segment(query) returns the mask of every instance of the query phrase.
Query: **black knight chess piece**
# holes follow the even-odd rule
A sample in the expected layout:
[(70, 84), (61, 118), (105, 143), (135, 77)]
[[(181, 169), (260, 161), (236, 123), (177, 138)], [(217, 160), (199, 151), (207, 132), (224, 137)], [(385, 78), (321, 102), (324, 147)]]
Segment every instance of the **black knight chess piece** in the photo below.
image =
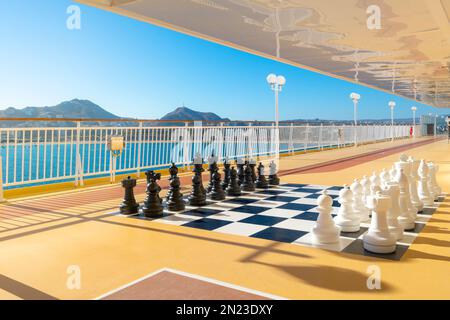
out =
[(260, 162), (257, 169), (258, 170), (258, 174), (257, 179), (255, 182), (256, 187), (259, 188), (267, 188), (269, 187), (268, 182), (264, 174), (265, 173), (265, 169), (263, 164)]
[(213, 174), (212, 180), (213, 182), (211, 191), (209, 195), (212, 200), (223, 200), (226, 198), (225, 193), (222, 188), (221, 185), (221, 176), (218, 170), (218, 168), (217, 167), (215, 171)]
[(230, 182), (226, 190), (227, 194), (230, 196), (240, 196), (241, 194), (241, 189), (238, 183), (237, 176), (237, 171), (236, 171), (233, 166), (230, 171)]
[(202, 178), (202, 173), (204, 170), (202, 166), (202, 164), (196, 164), (195, 163), (193, 173), (194, 171), (194, 175), (192, 178), (192, 188), (191, 193), (188, 198), (189, 204), (193, 206), (201, 206), (206, 205), (206, 192), (204, 188), (203, 189)]
[(180, 187), (180, 180), (178, 176), (177, 177), (178, 170), (174, 164), (173, 164), (169, 171), (171, 175), (170, 182), (169, 192), (167, 198), (166, 197), (166, 202), (168, 210), (173, 211), (181, 211), (185, 209), (185, 204), (182, 193), (181, 194)]
[(147, 185), (146, 192), (147, 195), (145, 199), (143, 204), (142, 211), (146, 217), (154, 218), (155, 217), (159, 217), (163, 215), (163, 211), (162, 200), (159, 196), (159, 190), (161, 189), (157, 183), (160, 178), (160, 173), (156, 174), (152, 171), (146, 171), (146, 175), (149, 182)]
[(245, 166), (244, 175), (244, 180), (241, 185), (242, 190), (245, 191), (250, 192), (255, 191), (255, 186), (252, 177), (252, 171), (250, 167), (247, 162), (247, 165)]
[(136, 186), (136, 179), (132, 179), (129, 175), (126, 179), (122, 180), (122, 186), (125, 190), (124, 198), (120, 206), (120, 211), (122, 214), (129, 215), (138, 213), (139, 209), (139, 205), (136, 201), (133, 190)]
[(223, 190), (226, 190), (230, 182), (230, 168), (231, 164), (226, 161), (224, 163), (224, 168), (223, 170), (224, 174), (224, 178), (221, 185)]

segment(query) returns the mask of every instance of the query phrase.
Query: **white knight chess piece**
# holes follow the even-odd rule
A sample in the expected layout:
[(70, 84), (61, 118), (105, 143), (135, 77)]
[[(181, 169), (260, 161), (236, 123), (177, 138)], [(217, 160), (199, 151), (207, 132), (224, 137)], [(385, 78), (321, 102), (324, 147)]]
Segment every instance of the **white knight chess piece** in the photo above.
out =
[(312, 242), (318, 244), (330, 244), (339, 242), (340, 229), (335, 223), (331, 215), (333, 199), (328, 195), (326, 190), (324, 190), (322, 195), (318, 197), (317, 202), (319, 215), (316, 223), (311, 232), (312, 234)]
[(354, 212), (352, 203), (353, 201), (353, 192), (349, 189), (347, 185), (344, 185), (344, 188), (340, 190), (339, 195), (339, 200), (338, 200), (341, 205), (339, 208), (338, 213), (335, 219), (336, 224), (341, 228), (342, 232), (356, 232), (360, 230), (360, 217)]

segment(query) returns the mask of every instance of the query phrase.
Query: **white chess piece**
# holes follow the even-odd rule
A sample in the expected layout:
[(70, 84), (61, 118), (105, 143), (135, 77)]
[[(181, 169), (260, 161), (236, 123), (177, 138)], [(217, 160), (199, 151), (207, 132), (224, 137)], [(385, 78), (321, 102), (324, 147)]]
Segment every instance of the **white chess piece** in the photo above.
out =
[(436, 177), (437, 165), (436, 165), (432, 162), (428, 162), (429, 175), (428, 173), (429, 178), (428, 185), (430, 193), (431, 194), (433, 195), (433, 199), (436, 201), (438, 200), (440, 193), (441, 195), (441, 190), (437, 183)]
[(350, 189), (353, 194), (353, 202), (352, 206), (355, 213), (355, 214), (359, 215), (360, 219), (360, 221), (367, 221), (370, 219), (369, 215), (369, 211), (366, 207), (365, 204), (363, 191), (363, 187), (357, 179), (356, 178), (350, 187)]
[(370, 180), (366, 177), (368, 176), (364, 175), (362, 180), (360, 182), (363, 188), (363, 200), (366, 205), (366, 200), (368, 196), (370, 196), (371, 191), (370, 187), (371, 185)]
[(354, 212), (352, 204), (353, 200), (353, 192), (349, 189), (347, 185), (344, 185), (344, 188), (340, 190), (339, 195), (339, 200), (338, 200), (341, 205), (339, 208), (337, 215), (335, 219), (336, 224), (341, 228), (342, 232), (356, 232), (360, 230), (360, 217)]
[(418, 188), (417, 183), (419, 178), (418, 174), (418, 170), (420, 162), (412, 157), (410, 156), (408, 160), (411, 166), (410, 169), (410, 179), (411, 177), (410, 184), (410, 192), (412, 204), (417, 208), (418, 212), (422, 211), (424, 206), (418, 195)]
[(208, 163), (210, 164), (217, 163), (218, 158), (213, 153), (212, 155), (208, 157)]
[(275, 175), (277, 172), (277, 166), (273, 160), (272, 160), (269, 165), (269, 175)]
[(434, 199), (431, 197), (430, 192), (428, 186), (428, 167), (425, 161), (426, 160), (421, 159), (418, 171), (419, 176), (418, 191), (420, 200), (423, 202), (424, 206), (432, 207), (434, 204)]
[(400, 215), (398, 219), (400, 224), (403, 226), (404, 230), (413, 230), (415, 227), (415, 218), (414, 213), (408, 203), (409, 191), (407, 178), (406, 177), (402, 170), (400, 170), (395, 181), (398, 183), (400, 191), (399, 199)]
[(391, 180), (391, 177), (388, 171), (384, 168), (383, 168), (380, 174), (381, 184), (382, 187), (386, 187)]
[(322, 195), (318, 197), (317, 202), (317, 210), (319, 214), (317, 221), (311, 232), (312, 234), (312, 242), (318, 244), (330, 244), (339, 242), (340, 229), (335, 223), (331, 215), (332, 209), (333, 200), (328, 194), (326, 190), (324, 190)]
[(203, 164), (203, 159), (200, 153), (198, 151), (195, 155), (194, 160), (194, 164)]
[[(380, 187), (381, 185), (381, 180), (380, 178), (375, 171), (372, 174), (371, 178), (370, 176), (371, 187), (371, 191), (372, 191), (374, 187)], [(372, 197), (375, 194), (371, 192)]]
[(363, 237), (363, 245), (366, 250), (375, 253), (380, 253), (385, 254), (395, 252), (396, 248), (396, 240), (394, 235), (390, 232), (387, 220), (387, 211), (391, 205), (391, 200), (389, 196), (383, 195), (380, 191), (374, 196), (370, 196), (368, 200), (369, 207), (372, 211), (372, 220), (368, 232)]
[(237, 164), (245, 164), (245, 160), (242, 158), (238, 158), (236, 161)]
[(391, 205), (388, 210), (387, 215), (388, 224), (390, 232), (395, 236), (396, 240), (399, 240), (403, 238), (404, 234), (403, 232), (404, 230), (403, 226), (399, 222), (399, 217), (401, 213), (399, 205), (400, 190), (398, 184), (394, 182), (390, 182), (386, 188), (383, 193), (387, 195), (391, 198)]
[(411, 163), (407, 161), (407, 156), (403, 153), (399, 161), (395, 163), (395, 166), (397, 170), (396, 182), (400, 183), (399, 182), (400, 176), (402, 174), (404, 175), (407, 182), (405, 191), (404, 191), (406, 199), (406, 203), (411, 216), (415, 220), (417, 217), (418, 210), (413, 204), (411, 197), (410, 188), (411, 190), (411, 179), (410, 175), (411, 167)]
[(393, 165), (391, 169), (390, 168), (389, 173), (391, 178), (390, 179), (391, 181), (394, 180), (397, 174), (397, 172), (395, 166)]

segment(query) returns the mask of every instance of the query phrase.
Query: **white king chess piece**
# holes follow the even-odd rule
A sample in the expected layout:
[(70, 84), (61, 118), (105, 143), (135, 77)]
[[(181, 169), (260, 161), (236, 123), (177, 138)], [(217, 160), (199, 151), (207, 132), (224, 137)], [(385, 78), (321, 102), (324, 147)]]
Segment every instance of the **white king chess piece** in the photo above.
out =
[(339, 208), (337, 215), (335, 219), (336, 224), (341, 228), (342, 232), (356, 232), (360, 230), (360, 217), (354, 212), (352, 204), (353, 200), (353, 192), (349, 189), (347, 185), (344, 185), (344, 188), (340, 190), (338, 202), (342, 205)]
[(430, 192), (428, 186), (428, 166), (425, 161), (426, 160), (421, 159), (419, 167), (418, 172), (419, 177), (418, 190), (419, 197), (423, 204), (428, 207), (432, 207), (434, 204), (434, 199), (431, 197)]
[(438, 165), (437, 165), (432, 162), (428, 162), (429, 176), (428, 186), (430, 191), (430, 195), (432, 192), (434, 200), (438, 201), (439, 197), (441, 193), (441, 189), (437, 183), (436, 174), (438, 169)]
[(391, 200), (389, 196), (384, 195), (378, 191), (375, 196), (369, 196), (368, 201), (369, 207), (372, 211), (372, 220), (368, 232), (363, 237), (363, 248), (370, 252), (385, 254), (395, 252), (396, 248), (396, 240), (394, 235), (390, 232), (387, 221), (387, 211), (391, 205)]
[(416, 211), (412, 211), (408, 203), (409, 193), (408, 182), (406, 177), (402, 170), (400, 170), (395, 181), (398, 183), (400, 191), (399, 202), (400, 211), (400, 215), (398, 219), (400, 224), (403, 226), (404, 230), (413, 230), (415, 227), (415, 217), (414, 213), (418, 213)]
[(403, 238), (404, 234), (403, 232), (404, 230), (403, 226), (399, 222), (399, 217), (401, 213), (399, 203), (400, 192), (399, 185), (394, 182), (390, 182), (386, 189), (383, 192), (383, 194), (388, 195), (391, 199), (391, 205), (387, 213), (387, 217), (389, 229), (391, 233), (395, 236), (396, 240), (399, 240)]
[(364, 196), (363, 191), (363, 187), (358, 180), (359, 179), (354, 179), (354, 181), (350, 187), (350, 189), (353, 193), (353, 204), (352, 204), (355, 214), (359, 215), (360, 219), (360, 221), (368, 221), (370, 218), (369, 214), (369, 210), (366, 208)]
[(316, 244), (330, 244), (339, 242), (340, 229), (335, 223), (331, 215), (333, 199), (329, 196), (326, 190), (324, 190), (322, 195), (318, 197), (317, 202), (317, 210), (319, 214), (317, 221), (311, 232), (312, 234), (312, 242)]
[(410, 156), (408, 160), (411, 166), (410, 175), (411, 180), (410, 181), (410, 192), (412, 204), (413, 204), (420, 213), (423, 209), (423, 204), (419, 197), (418, 192), (418, 188), (417, 183), (419, 179), (418, 172), (420, 161), (416, 160), (412, 157)]

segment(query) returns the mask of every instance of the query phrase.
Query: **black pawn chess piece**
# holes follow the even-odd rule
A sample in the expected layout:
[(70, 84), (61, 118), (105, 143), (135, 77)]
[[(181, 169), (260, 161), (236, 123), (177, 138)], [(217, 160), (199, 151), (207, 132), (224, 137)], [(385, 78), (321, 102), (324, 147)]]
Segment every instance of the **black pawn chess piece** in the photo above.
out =
[(212, 187), (211, 191), (209, 195), (212, 200), (223, 200), (226, 198), (225, 193), (222, 188), (221, 185), (221, 176), (218, 170), (218, 168), (217, 167), (215, 171), (213, 174), (212, 182)]
[(216, 170), (218, 167), (216, 162), (214, 162), (210, 164), (209, 165), (208, 171), (210, 172), (210, 178), (208, 184), (206, 188), (206, 192), (209, 193), (210, 193), (213, 187), (213, 175)]
[(241, 186), (244, 180), (244, 163), (237, 163), (237, 168), (238, 184)]
[(166, 199), (167, 205), (168, 210), (173, 211), (181, 211), (185, 209), (185, 203), (183, 199), (183, 196), (180, 190), (180, 180), (178, 176), (177, 177), (178, 170), (174, 164), (172, 164), (172, 166), (169, 170), (170, 174), (171, 174), (169, 191)]
[(238, 182), (237, 177), (237, 171), (236, 171), (233, 166), (230, 171), (230, 182), (226, 190), (226, 191), (229, 196), (240, 196), (241, 194), (241, 189)]
[(252, 161), (250, 162), (249, 162), (248, 166), (250, 167), (252, 175), (252, 179), (254, 183), (257, 179), (256, 170), (255, 171), (256, 165), (256, 163)]
[(188, 198), (189, 204), (193, 206), (201, 206), (206, 205), (206, 192), (202, 184), (202, 173), (204, 170), (201, 165), (202, 164), (194, 166), (194, 175), (192, 179), (192, 188), (190, 196)]
[(257, 179), (255, 182), (256, 187), (259, 188), (267, 188), (269, 187), (268, 182), (264, 174), (264, 165), (260, 162), (257, 169), (258, 170), (258, 174)]
[(252, 177), (252, 171), (249, 165), (248, 164), (245, 166), (244, 175), (244, 180), (241, 185), (242, 190), (245, 191), (250, 192), (255, 191), (255, 186)]
[(221, 185), (223, 190), (226, 190), (230, 182), (230, 168), (231, 164), (226, 161), (224, 163), (224, 168), (223, 170), (224, 174), (224, 178)]
[(139, 209), (139, 205), (136, 201), (133, 190), (136, 185), (136, 179), (132, 179), (129, 175), (128, 178), (123, 180), (122, 181), (122, 186), (125, 190), (124, 198), (120, 206), (120, 211), (122, 214), (129, 215), (138, 213)]
[(149, 171), (145, 173), (149, 178), (149, 182), (147, 185), (146, 193), (147, 195), (145, 199), (143, 204), (142, 211), (146, 217), (154, 218), (155, 217), (159, 217), (163, 215), (163, 210), (162, 201), (159, 196), (159, 192), (160, 188), (157, 183), (158, 177), (161, 174), (156, 174), (155, 175), (153, 171)]

